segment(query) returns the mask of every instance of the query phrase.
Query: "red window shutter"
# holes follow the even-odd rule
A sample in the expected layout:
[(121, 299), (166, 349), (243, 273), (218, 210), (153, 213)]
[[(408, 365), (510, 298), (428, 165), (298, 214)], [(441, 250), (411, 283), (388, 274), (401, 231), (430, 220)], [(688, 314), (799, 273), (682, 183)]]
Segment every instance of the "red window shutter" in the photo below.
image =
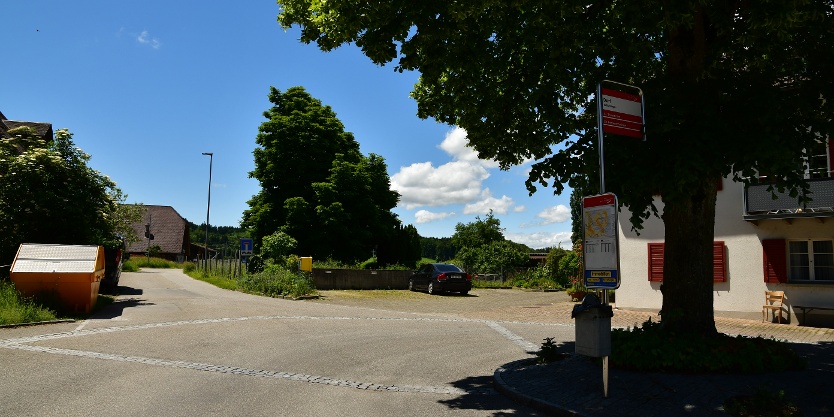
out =
[(661, 282), (663, 281), (664, 251), (664, 243), (648, 243), (648, 281)]
[(766, 240), (762, 240), (763, 254), (763, 262), (764, 282), (769, 283), (783, 283), (787, 282), (786, 244), (784, 239), (770, 239)]
[(727, 278), (726, 269), (726, 255), (725, 246), (723, 241), (715, 241), (713, 244), (713, 276), (714, 282), (726, 282)]

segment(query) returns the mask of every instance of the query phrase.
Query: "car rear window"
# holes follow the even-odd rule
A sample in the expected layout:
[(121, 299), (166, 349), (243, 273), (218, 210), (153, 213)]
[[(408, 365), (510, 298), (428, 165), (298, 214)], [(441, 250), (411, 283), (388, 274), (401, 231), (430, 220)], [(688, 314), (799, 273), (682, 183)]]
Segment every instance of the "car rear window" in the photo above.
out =
[(447, 264), (438, 264), (440, 265), (436, 265), (436, 269), (441, 272), (462, 272), (462, 270), (456, 266), (455, 265)]

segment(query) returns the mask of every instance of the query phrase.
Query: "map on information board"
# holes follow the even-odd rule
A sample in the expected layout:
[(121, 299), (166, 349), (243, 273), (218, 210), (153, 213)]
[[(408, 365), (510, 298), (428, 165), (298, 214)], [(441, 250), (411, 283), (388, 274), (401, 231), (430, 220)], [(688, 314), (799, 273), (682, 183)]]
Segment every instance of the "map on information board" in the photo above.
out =
[(612, 194), (604, 194), (596, 196), (585, 197), (583, 201), (583, 230), (584, 234), (583, 247), (583, 256), (585, 272), (585, 285), (589, 288), (619, 288), (619, 264), (617, 220), (617, 206), (616, 197)]

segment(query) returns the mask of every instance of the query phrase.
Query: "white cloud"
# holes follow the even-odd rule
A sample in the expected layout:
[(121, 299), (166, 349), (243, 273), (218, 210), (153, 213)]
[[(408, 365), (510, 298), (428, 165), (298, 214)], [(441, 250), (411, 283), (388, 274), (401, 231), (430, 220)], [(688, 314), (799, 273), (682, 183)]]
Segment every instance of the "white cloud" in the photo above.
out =
[(479, 159), (478, 154), (473, 148), (468, 146), (467, 132), (462, 128), (456, 127), (447, 133), (444, 140), (439, 147), (457, 160), (479, 165), (489, 168), (498, 168), (499, 164), (493, 160), (487, 160)]
[(415, 163), (407, 167), (401, 167), (400, 171), (391, 177), (391, 188), (401, 194), (400, 202), (408, 210), (422, 206), (440, 206), (452, 204), (463, 204), (476, 200), (481, 193), (481, 184), (490, 175), (484, 167), (461, 161), (454, 161), (435, 168), (431, 162)]
[(514, 242), (524, 244), (534, 249), (538, 249), (552, 247), (560, 247), (564, 249), (572, 249), (571, 236), (571, 232), (548, 232), (526, 233), (519, 233), (505, 232), (505, 237)]
[(160, 41), (154, 37), (150, 37), (148, 31), (144, 29), (135, 39), (141, 44), (147, 44), (154, 49), (160, 49), (161, 45)]
[(526, 211), (526, 206), (522, 205), (518, 205), (520, 206), (516, 206), (513, 210), (513, 212), (518, 213)]
[(537, 214), (537, 217), (543, 219), (542, 225), (546, 225), (556, 223), (560, 223), (568, 221), (571, 219), (571, 213), (569, 208), (564, 205), (559, 205), (550, 207), (541, 212)]
[(453, 212), (432, 212), (425, 210), (420, 210), (415, 213), (415, 222), (418, 224), (429, 223), (435, 221), (444, 219), (456, 214)]
[(498, 199), (492, 196), (490, 191), (487, 187), (481, 194), (482, 200), (474, 203), (468, 204), (464, 207), (463, 214), (487, 214), (492, 211), (498, 214), (506, 214), (510, 208), (514, 205), (513, 199), (505, 195)]

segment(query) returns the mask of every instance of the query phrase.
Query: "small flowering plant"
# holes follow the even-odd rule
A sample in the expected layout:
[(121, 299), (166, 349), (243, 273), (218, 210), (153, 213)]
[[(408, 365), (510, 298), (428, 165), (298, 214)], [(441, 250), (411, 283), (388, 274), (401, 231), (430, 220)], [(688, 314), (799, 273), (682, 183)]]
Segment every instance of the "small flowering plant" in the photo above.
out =
[(584, 284), (584, 280), (580, 277), (571, 276), (570, 279), (571, 286), (568, 289), (568, 293), (583, 292), (587, 292), (587, 289)]

